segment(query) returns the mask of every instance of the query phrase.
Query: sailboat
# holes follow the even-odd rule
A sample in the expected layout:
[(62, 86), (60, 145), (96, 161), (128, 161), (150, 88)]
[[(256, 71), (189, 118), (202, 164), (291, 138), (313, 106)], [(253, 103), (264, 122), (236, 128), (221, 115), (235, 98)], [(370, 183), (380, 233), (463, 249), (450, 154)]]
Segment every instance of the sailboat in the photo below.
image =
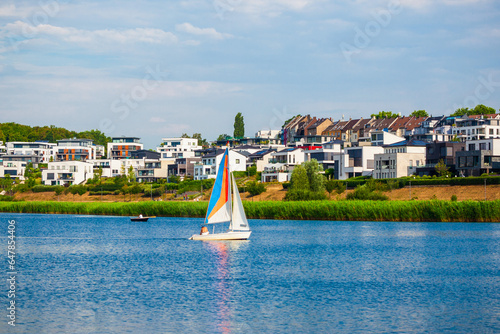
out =
[[(236, 183), (234, 177), (230, 171), (229, 164), (228, 148), (226, 148), (221, 161), (213, 188), (204, 222), (200, 234), (195, 234), (188, 239), (193, 240), (245, 240), (249, 238), (251, 233)], [(215, 232), (215, 224), (223, 224), (229, 222), (229, 229), (225, 232)], [(212, 233), (208, 232), (208, 225), (213, 225)], [(231, 202), (231, 184), (233, 189)]]

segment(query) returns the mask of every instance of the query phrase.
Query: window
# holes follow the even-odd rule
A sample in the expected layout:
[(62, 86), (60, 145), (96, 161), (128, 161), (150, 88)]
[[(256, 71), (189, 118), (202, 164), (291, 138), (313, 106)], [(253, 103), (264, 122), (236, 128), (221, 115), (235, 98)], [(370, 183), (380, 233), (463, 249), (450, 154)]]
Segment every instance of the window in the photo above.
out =
[(235, 160), (236, 164), (240, 164), (240, 159), (237, 159)]

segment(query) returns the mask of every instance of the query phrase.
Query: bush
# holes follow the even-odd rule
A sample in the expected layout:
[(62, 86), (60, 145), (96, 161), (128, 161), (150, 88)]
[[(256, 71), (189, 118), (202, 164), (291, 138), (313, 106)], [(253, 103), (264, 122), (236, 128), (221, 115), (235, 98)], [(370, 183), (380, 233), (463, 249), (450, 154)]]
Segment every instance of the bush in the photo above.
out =
[(452, 195), (451, 197), (451, 201), (454, 202), (458, 201), (457, 200), (457, 196), (456, 195)]
[(287, 190), (288, 189), (289, 189), (291, 184), (289, 183), (291, 182), (283, 182), (282, 185), (283, 189)]
[(232, 172), (234, 177), (237, 178), (243, 178), (247, 176), (247, 172), (245, 171), (236, 171)]
[(247, 190), (251, 196), (254, 196), (259, 195), (267, 190), (264, 184), (259, 182), (253, 181), (251, 181), (246, 183)]
[(36, 193), (43, 192), (51, 192), (55, 191), (55, 190), (57, 186), (51, 186), (41, 185), (37, 185), (32, 188), (32, 192)]
[(388, 197), (380, 192), (381, 191), (374, 191), (370, 189), (371, 188), (366, 185), (361, 185), (363, 186), (358, 186), (353, 192), (348, 194), (346, 197), (347, 200), (364, 200), (381, 201), (388, 200)]
[(89, 191), (89, 195), (93, 196), (98, 195), (114, 195), (115, 193), (115, 191)]
[(0, 195), (0, 201), (14, 201), (14, 197), (12, 196), (4, 195)]
[(309, 190), (299, 189), (292, 189), (294, 190), (289, 190), (285, 196), (284, 200), (287, 201), (302, 201), (321, 200), (325, 200), (326, 198), (325, 194), (324, 193), (314, 192)]
[(248, 167), (247, 171), (249, 176), (253, 176), (256, 175), (257, 171), (257, 167), (255, 166), (250, 166), (252, 167)]

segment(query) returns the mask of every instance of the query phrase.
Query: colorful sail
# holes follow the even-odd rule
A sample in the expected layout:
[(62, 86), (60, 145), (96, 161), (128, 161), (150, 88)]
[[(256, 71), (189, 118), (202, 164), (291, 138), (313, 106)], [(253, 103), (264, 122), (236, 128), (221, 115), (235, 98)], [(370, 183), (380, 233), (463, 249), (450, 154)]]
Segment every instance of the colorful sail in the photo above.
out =
[(220, 163), (216, 179), (214, 184), (207, 211), (205, 222), (207, 224), (226, 222), (230, 221), (231, 217), (231, 188), (229, 166), (228, 148), (226, 148)]

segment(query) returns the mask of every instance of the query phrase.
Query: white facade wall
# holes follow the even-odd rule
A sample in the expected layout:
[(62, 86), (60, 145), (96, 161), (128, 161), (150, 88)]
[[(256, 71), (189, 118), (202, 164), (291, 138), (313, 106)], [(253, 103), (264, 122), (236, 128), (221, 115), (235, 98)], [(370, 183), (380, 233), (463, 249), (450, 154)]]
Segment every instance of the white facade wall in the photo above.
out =
[(26, 169), (27, 162), (23, 161), (3, 161), (2, 164), (2, 168), (0, 171), (1, 172), (0, 177), (4, 177), (8, 174), (12, 176), (10, 177), (13, 179), (20, 178), (18, 179), (22, 181), (26, 178), (24, 178), (24, 174)]
[[(223, 154), (223, 152), (215, 156), (207, 157), (203, 157), (201, 163), (194, 166), (194, 179), (197, 180), (212, 178), (216, 178), (216, 174), (218, 170)], [(246, 171), (246, 165), (247, 157), (237, 152), (229, 150), (229, 166), (231, 171)]]
[(188, 138), (162, 138), (162, 146), (156, 148), (156, 151), (161, 154), (161, 159), (170, 158), (190, 158), (195, 156), (194, 151), (202, 149), (202, 146), (198, 146), (198, 139)]
[[(466, 141), (466, 151), (479, 150), (491, 150), (493, 156), (500, 156), (500, 138), (497, 138), (493, 139), (487, 139), (470, 141)], [(470, 148), (474, 147), (474, 149)]]
[(405, 138), (403, 137), (398, 136), (388, 132), (382, 131), (374, 131), (370, 134), (371, 138), (372, 146), (380, 146), (393, 144), (405, 140)]
[(87, 180), (93, 178), (93, 165), (92, 163), (77, 161), (60, 161), (58, 162), (49, 162), (47, 169), (42, 170), (42, 183), (46, 185), (60, 185), (73, 184), (77, 185), (83, 183)]
[(13, 155), (36, 155), (42, 157), (41, 162), (46, 163), (50, 161), (52, 156), (52, 160), (56, 159), (55, 158), (55, 147), (57, 147), (56, 143), (27, 142), (26, 142), (7, 142), (5, 146), (6, 154)]
[(425, 152), (425, 147), (423, 147), (424, 153), (391, 153), (375, 154), (375, 169), (373, 173), (373, 179), (395, 178), (409, 176), (416, 172), (416, 168), (425, 166), (426, 155)]
[(462, 126), (453, 128), (453, 134), (463, 141), (479, 140), (483, 139), (500, 138), (500, 125), (498, 124), (498, 120), (491, 120), (492, 124), (482, 124), (471, 126)]

